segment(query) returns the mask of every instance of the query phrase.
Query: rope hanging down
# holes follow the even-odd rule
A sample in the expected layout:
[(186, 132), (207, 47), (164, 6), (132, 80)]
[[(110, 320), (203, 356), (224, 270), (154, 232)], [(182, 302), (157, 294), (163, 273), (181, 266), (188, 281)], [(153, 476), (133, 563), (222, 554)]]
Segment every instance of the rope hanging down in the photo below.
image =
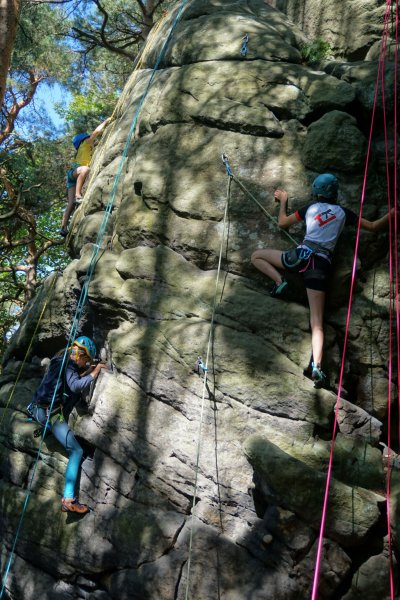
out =
[[(328, 505), (330, 482), (331, 482), (333, 463), (333, 455), (338, 421), (342, 387), (343, 381), (348, 339), (356, 271), (361, 226), (362, 212), (364, 204), (367, 181), (367, 176), (371, 151), (373, 126), (374, 126), (379, 84), (384, 64), (386, 49), (386, 43), (391, 1), (387, 0), (382, 46), (378, 69), (373, 104), (367, 151), (366, 158), (360, 204), (360, 208), (355, 247), (347, 313), (346, 317), (345, 330), (339, 380), (334, 422), (333, 427), (331, 446), (326, 481), (321, 520), (315, 568), (313, 582), (311, 600), (317, 600), (323, 541)], [(391, 600), (394, 600), (393, 591), (392, 571), (390, 576), (391, 592)], [(390, 455), (387, 461), (390, 462)]]
[(227, 172), (228, 176), (236, 183), (249, 198), (253, 200), (262, 211), (279, 229), (282, 233), (288, 237), (295, 246), (297, 246), (300, 244), (285, 230), (280, 228), (277, 218), (267, 211), (265, 208), (255, 197), (240, 181), (233, 173), (229, 165), (227, 154), (223, 153), (222, 156), (222, 160), (225, 165)]
[(196, 365), (198, 374), (203, 376), (202, 395), (196, 453), (195, 476), (192, 506), (191, 526), (190, 531), (187, 567), (187, 578), (185, 596), (185, 600), (189, 599), (191, 567), (191, 562), (193, 546), (193, 537), (194, 521), (196, 510), (196, 504), (198, 484), (198, 477), (201, 447), (202, 428), (205, 402), (205, 397), (207, 388), (208, 366), (213, 338), (216, 310), (219, 303), (217, 300), (221, 268), (223, 250), (226, 233), (227, 220), (230, 196), (231, 182), (231, 177), (228, 181), (227, 199), (226, 197), (223, 221), (223, 229), (220, 246), (218, 263), (215, 287), (212, 310), (208, 340), (206, 358), (205, 363), (199, 355)]
[[(394, 62), (395, 66), (394, 73), (394, 115), (393, 138), (393, 191), (395, 216), (394, 221), (394, 229), (395, 245), (394, 249), (395, 263), (395, 297), (396, 319), (396, 332), (397, 342), (396, 346), (397, 358), (397, 366), (398, 382), (400, 377), (400, 321), (399, 298), (399, 258), (398, 235), (398, 214), (397, 191), (397, 170), (396, 165), (398, 164), (397, 139), (398, 124), (397, 113), (397, 90), (398, 78), (397, 74), (398, 58), (399, 30), (399, 9), (398, 0), (396, 0), (395, 34), (394, 55)], [(398, 443), (400, 446), (400, 385), (398, 383), (397, 388), (398, 412)]]
[[(388, 456), (386, 478), (386, 514), (387, 520), (388, 542), (389, 573), (390, 591), (391, 600), (394, 599), (393, 565), (392, 554), (391, 523), (391, 509), (390, 504), (391, 482), (391, 406), (393, 371), (393, 333), (392, 329), (393, 321), (393, 265), (394, 261), (393, 254), (393, 229), (391, 219), (389, 219), (389, 329), (388, 352), (388, 379), (389, 383), (387, 393), (387, 422), (388, 426), (387, 443), (387, 452)], [(383, 118), (386, 162), (386, 178), (388, 193), (388, 211), (391, 212), (391, 203), (389, 161), (389, 148), (387, 130), (387, 122), (385, 92), (385, 69), (383, 63), (381, 71), (381, 79)], [(386, 53), (387, 43), (387, 37), (382, 43), (382, 53)]]
[(0, 600), (3, 598), (17, 543), (30, 497), (39, 459), (40, 458), (46, 432), (63, 368), (67, 358), (68, 349), (76, 336), (82, 314), (88, 295), (89, 286), (101, 247), (101, 242), (104, 236), (115, 198), (119, 182), (135, 130), (139, 114), (159, 66), (165, 54), (166, 50), (188, 0), (183, 0), (176, 14), (170, 31), (162, 47), (142, 96), (137, 107), (127, 138), (119, 166), (99, 230), (85, 277), (70, 331), (66, 347), (61, 361), (60, 370), (49, 409), (49, 415), (46, 421), (29, 482), (27, 488), (20, 518), (17, 527), (10, 553), (3, 576), (0, 594)]

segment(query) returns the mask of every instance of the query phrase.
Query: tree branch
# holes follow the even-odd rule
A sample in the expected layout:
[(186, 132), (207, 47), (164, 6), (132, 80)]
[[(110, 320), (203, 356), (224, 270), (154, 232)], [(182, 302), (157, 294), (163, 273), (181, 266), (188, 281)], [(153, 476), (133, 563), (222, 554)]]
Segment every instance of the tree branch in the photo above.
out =
[(110, 42), (101, 40), (94, 33), (85, 31), (80, 29), (76, 27), (72, 27), (72, 30), (76, 32), (79, 37), (74, 38), (80, 40), (81, 38), (90, 42), (94, 45), (90, 50), (97, 46), (103, 47), (111, 52), (118, 54), (127, 58), (132, 62), (135, 60), (136, 56), (132, 53), (127, 52), (123, 49), (118, 48), (117, 46), (113, 46)]
[[(19, 300), (18, 302), (18, 296), (13, 296), (10, 294), (6, 294), (0, 297), (0, 304), (2, 304), (6, 302), (14, 302), (17, 304), (23, 305), (22, 304)], [(20, 292), (22, 291), (21, 289)]]
[(47, 78), (47, 74), (39, 74), (34, 68), (28, 69), (29, 83), (28, 90), (19, 102), (13, 90), (9, 90), (13, 98), (13, 105), (6, 113), (6, 125), (4, 129), (0, 134), (0, 144), (2, 144), (10, 135), (13, 131), (15, 126), (15, 122), (21, 110), (31, 102), (34, 96), (40, 82)]
[(1, 267), (0, 265), (0, 273), (14, 273), (18, 271), (22, 272), (26, 272), (28, 271), (28, 267), (24, 265), (14, 265), (16, 266), (6, 267)]

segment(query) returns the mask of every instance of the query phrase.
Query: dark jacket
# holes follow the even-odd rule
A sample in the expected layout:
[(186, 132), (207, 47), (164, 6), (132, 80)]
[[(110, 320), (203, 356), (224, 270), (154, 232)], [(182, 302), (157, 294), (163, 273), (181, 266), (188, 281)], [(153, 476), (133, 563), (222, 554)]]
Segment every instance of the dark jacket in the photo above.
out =
[(33, 403), (43, 405), (50, 405), (53, 398), (54, 391), (57, 384), (57, 390), (54, 402), (55, 405), (63, 404), (68, 400), (72, 400), (77, 401), (82, 393), (89, 390), (90, 385), (94, 380), (91, 375), (80, 377), (78, 367), (74, 361), (66, 359), (61, 376), (59, 377), (62, 361), (62, 356), (52, 358), (48, 369), (42, 381), (33, 396)]

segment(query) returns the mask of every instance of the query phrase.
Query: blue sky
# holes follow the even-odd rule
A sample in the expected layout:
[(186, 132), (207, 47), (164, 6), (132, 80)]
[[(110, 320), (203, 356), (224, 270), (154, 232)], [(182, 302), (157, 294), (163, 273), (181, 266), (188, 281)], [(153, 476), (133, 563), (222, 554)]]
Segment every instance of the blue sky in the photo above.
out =
[[(50, 85), (44, 82), (38, 88), (33, 101), (21, 111), (22, 120), (17, 120), (16, 125), (16, 131), (21, 133), (25, 137), (29, 139), (35, 139), (40, 133), (49, 133), (49, 118), (52, 123), (52, 129), (57, 129), (54, 133), (55, 137), (64, 134), (65, 122), (55, 110), (55, 106), (60, 103), (67, 107), (71, 99), (71, 94), (64, 88), (58, 84)], [(46, 111), (46, 119), (43, 114)]]
[(71, 99), (71, 96), (68, 91), (63, 88), (58, 84), (50, 85), (43, 83), (39, 88), (36, 96), (35, 101), (39, 102), (44, 105), (55, 127), (59, 128), (64, 126), (64, 120), (60, 118), (60, 117), (54, 108), (55, 104), (61, 103), (67, 106)]

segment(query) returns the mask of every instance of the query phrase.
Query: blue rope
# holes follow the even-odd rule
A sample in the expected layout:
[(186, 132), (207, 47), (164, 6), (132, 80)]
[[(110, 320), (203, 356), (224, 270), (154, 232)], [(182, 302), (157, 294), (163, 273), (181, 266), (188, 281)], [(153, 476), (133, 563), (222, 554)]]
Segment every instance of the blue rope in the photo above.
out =
[(88, 296), (89, 285), (95, 269), (102, 242), (113, 206), (118, 186), (135, 130), (139, 114), (159, 66), (165, 54), (167, 47), (179, 21), (184, 8), (189, 0), (183, 0), (176, 15), (168, 36), (159, 54), (148, 82), (137, 108), (128, 135), (117, 173), (115, 177), (110, 195), (96, 239), (76, 310), (65, 350), (64, 351), (59, 373), (50, 405), (46, 422), (43, 431), (25, 498), (21, 514), (7, 564), (4, 572), (0, 594), (0, 600), (3, 598), (7, 581), (14, 557), (16, 545), (18, 540), (32, 490), (33, 483), (42, 449), (47, 429), (56, 394), (66, 360), (69, 348), (75, 339), (84, 307)]

